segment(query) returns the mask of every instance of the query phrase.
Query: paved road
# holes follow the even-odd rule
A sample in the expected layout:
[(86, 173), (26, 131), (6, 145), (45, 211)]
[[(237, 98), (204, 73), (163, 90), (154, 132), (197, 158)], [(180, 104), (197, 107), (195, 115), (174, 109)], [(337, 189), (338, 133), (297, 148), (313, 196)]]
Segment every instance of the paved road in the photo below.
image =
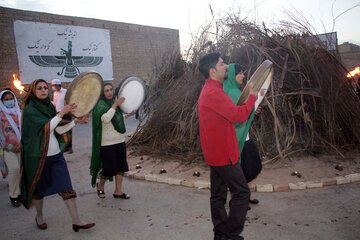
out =
[[(76, 233), (72, 231), (70, 217), (62, 200), (59, 196), (55, 195), (45, 199), (44, 212), (48, 226), (48, 230), (42, 231), (37, 229), (34, 221), (35, 209), (12, 208), (8, 199), (7, 186), (5, 182), (0, 182), (0, 239), (55, 239), (119, 240), (123, 239), (134, 240), (212, 240), (212, 224), (210, 220), (209, 201), (209, 190), (204, 190), (124, 178), (124, 190), (133, 197), (129, 200), (120, 200), (112, 198), (113, 184), (107, 184), (105, 189), (107, 198), (103, 200), (98, 198), (93, 188), (89, 185), (90, 179), (88, 172), (90, 152), (82, 153), (76, 152), (77, 148), (87, 145), (91, 138), (90, 126), (78, 126), (74, 131), (74, 152), (72, 156), (65, 154), (74, 187), (78, 193), (77, 201), (80, 214), (84, 220), (97, 222), (95, 228), (90, 230)], [(348, 240), (360, 238), (360, 182), (349, 184), (302, 191), (269, 193), (255, 193), (254, 196), (260, 200), (260, 204), (248, 212), (248, 218), (243, 235), (246, 240)]]

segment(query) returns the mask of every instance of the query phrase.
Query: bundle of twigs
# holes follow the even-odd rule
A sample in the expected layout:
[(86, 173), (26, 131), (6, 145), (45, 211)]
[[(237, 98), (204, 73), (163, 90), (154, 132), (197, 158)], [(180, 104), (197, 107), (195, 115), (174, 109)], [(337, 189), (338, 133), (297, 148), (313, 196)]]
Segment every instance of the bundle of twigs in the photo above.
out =
[(171, 157), (182, 160), (196, 160), (202, 158), (198, 129), (197, 100), (204, 80), (197, 70), (197, 64), (200, 57), (206, 53), (214, 51), (220, 52), (227, 63), (239, 63), (247, 68), (247, 79), (266, 58), (274, 63), (274, 75), (272, 84), (263, 102), (263, 111), (255, 118), (249, 135), (257, 142), (261, 155), (270, 158), (283, 157), (296, 152), (319, 153), (335, 152), (341, 156), (343, 150), (357, 146), (360, 142), (360, 103), (359, 98), (354, 90), (350, 80), (346, 78), (346, 70), (341, 63), (336, 52), (330, 52), (320, 42), (316, 47), (306, 44), (306, 38), (312, 34), (298, 23), (292, 24), (286, 23), (286, 27), (274, 31), (239, 19), (233, 16), (229, 16), (216, 22), (212, 26), (208, 26), (197, 40), (190, 51), (191, 59), (187, 61), (182, 60), (181, 56), (170, 54), (155, 70), (144, 108), (147, 119), (143, 127), (139, 129), (130, 141), (130, 147), (138, 154), (156, 155), (158, 157)]

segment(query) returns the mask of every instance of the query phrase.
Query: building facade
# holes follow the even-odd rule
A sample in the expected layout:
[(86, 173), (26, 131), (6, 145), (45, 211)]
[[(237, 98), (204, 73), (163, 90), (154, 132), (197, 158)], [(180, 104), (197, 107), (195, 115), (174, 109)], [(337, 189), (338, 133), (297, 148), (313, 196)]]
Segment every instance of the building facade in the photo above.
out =
[(356, 68), (356, 67), (360, 67), (360, 46), (347, 42), (344, 43), (338, 46), (338, 50), (341, 57), (343, 63), (346, 68), (350, 71)]
[[(66, 16), (37, 12), (12, 9), (8, 8), (0, 7), (0, 50), (1, 54), (0, 63), (0, 89), (7, 87), (12, 87), (12, 74), (19, 74), (19, 67), (14, 30), (14, 22), (17, 20), (33, 22), (56, 24), (96, 28), (105, 29), (109, 30), (110, 36), (111, 54), (112, 58), (114, 83), (115, 87), (125, 77), (129, 75), (135, 75), (147, 81), (152, 72), (155, 62), (160, 61), (163, 55), (169, 54), (173, 52), (180, 52), (179, 31), (177, 30), (147, 26), (117, 22), (86, 18)], [(44, 76), (43, 79), (48, 81), (52, 80)]]

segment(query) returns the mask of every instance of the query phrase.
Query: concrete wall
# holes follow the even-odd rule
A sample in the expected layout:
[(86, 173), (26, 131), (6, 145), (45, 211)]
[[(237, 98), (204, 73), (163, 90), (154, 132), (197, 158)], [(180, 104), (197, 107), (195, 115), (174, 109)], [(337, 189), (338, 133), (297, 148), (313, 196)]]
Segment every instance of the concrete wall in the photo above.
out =
[[(67, 25), (81, 26), (108, 29), (110, 32), (114, 80), (115, 87), (125, 76), (133, 74), (142, 78), (146, 81), (151, 73), (155, 62), (161, 59), (162, 55), (175, 51), (180, 52), (179, 34), (178, 30), (154, 27), (124, 23), (85, 18), (65, 16), (38, 12), (26, 11), (0, 7), (0, 50), (1, 54), (0, 63), (0, 88), (9, 87), (12, 83), (12, 73), (18, 74), (19, 70), (15, 41), (14, 30), (14, 21), (18, 20), (40, 22)], [(46, 81), (50, 80), (43, 76)]]

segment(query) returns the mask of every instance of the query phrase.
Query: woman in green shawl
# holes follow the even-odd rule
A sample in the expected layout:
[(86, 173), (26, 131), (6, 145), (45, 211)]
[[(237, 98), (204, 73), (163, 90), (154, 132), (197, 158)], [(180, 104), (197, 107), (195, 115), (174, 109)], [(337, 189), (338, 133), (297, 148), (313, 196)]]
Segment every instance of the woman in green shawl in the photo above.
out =
[[(240, 151), (241, 155), (239, 161), (241, 163), (243, 170), (249, 163), (254, 164), (257, 168), (261, 170), (261, 162), (257, 147), (253, 141), (249, 139), (249, 131), (251, 124), (255, 114), (259, 114), (261, 110), (260, 105), (256, 110), (256, 112), (254, 108), (247, 121), (240, 123), (235, 123), (235, 129), (238, 141)], [(228, 64), (228, 78), (224, 81), (223, 85), (223, 89), (236, 105), (241, 93), (240, 87), (244, 81), (245, 75), (244, 76), (245, 68), (238, 64)], [(250, 176), (246, 176), (248, 182), (252, 181), (256, 177), (255, 174)], [(255, 204), (260, 202), (256, 199), (255, 199), (250, 196), (249, 202)], [(245, 159), (248, 160), (250, 161), (245, 161)], [(250, 207), (247, 208), (250, 209)]]
[(62, 126), (59, 126), (63, 116), (76, 108), (76, 104), (65, 105), (63, 109), (57, 114), (54, 106), (49, 99), (48, 83), (42, 79), (38, 79), (33, 82), (27, 95), (24, 101), (24, 106), (22, 122), (22, 144), (23, 148), (22, 161), (23, 168), (21, 182), (21, 191), (20, 200), (28, 210), (34, 203), (37, 213), (35, 219), (38, 228), (42, 230), (47, 229), (47, 225), (43, 217), (43, 197), (58, 193), (63, 199), (67, 207), (72, 218), (73, 223), (72, 228), (76, 233), (80, 229), (87, 229), (93, 227), (96, 223), (83, 224), (79, 217), (75, 200), (76, 194), (72, 187), (71, 181), (66, 162), (62, 153), (66, 145), (62, 135), (67, 132), (78, 123), (87, 123), (88, 119), (85, 117), (75, 119), (71, 122)]
[[(124, 172), (128, 172), (128, 166), (126, 158), (125, 130), (124, 118), (119, 107), (125, 100), (125, 98), (117, 98), (112, 84), (105, 82), (102, 95), (92, 114), (92, 154), (90, 168), (90, 173), (92, 177), (91, 184), (94, 188), (97, 185), (97, 193), (99, 198), (105, 198), (105, 194), (104, 190), (106, 179), (112, 181), (115, 175), (115, 190), (113, 194), (113, 198), (129, 199), (130, 196), (122, 191), (122, 183)], [(125, 116), (125, 119), (135, 114), (136, 111), (132, 111), (131, 113)], [(96, 178), (101, 178), (98, 184), (96, 184)]]

